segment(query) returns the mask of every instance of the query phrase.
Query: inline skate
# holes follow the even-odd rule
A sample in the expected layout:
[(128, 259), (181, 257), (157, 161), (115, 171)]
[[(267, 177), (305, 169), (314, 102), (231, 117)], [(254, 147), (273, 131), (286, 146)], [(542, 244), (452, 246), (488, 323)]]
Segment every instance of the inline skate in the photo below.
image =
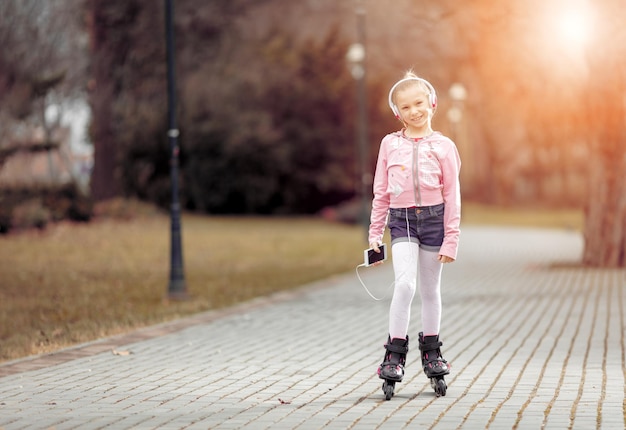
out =
[(406, 360), (406, 355), (408, 351), (409, 340), (408, 335), (406, 339), (401, 339), (397, 338), (391, 339), (389, 337), (387, 342), (384, 346), (386, 350), (383, 360), (378, 369), (378, 374), (380, 378), (384, 380), (382, 387), (386, 400), (390, 400), (394, 393), (396, 383), (401, 382), (404, 376), (404, 368)]
[(421, 352), (424, 372), (430, 380), (431, 386), (438, 397), (446, 395), (447, 387), (444, 376), (450, 373), (447, 361), (442, 357), (440, 348), (443, 344), (439, 340), (439, 336), (424, 336), (420, 331), (419, 336), (419, 348)]

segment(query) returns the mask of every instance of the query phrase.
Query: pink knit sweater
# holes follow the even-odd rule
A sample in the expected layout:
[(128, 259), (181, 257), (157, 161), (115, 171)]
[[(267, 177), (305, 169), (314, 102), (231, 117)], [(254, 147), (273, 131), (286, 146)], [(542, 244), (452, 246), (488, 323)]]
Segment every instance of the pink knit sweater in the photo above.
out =
[(406, 137), (402, 131), (386, 135), (381, 142), (375, 174), (373, 188), (374, 193), (369, 232), (369, 243), (381, 242), (386, 224), (388, 208), (405, 208), (419, 206), (429, 206), (445, 203), (444, 220), (445, 235), (440, 254), (456, 259), (459, 239), (461, 203), (459, 177), (461, 162), (456, 146), (450, 139), (437, 132), (427, 137), (416, 139)]

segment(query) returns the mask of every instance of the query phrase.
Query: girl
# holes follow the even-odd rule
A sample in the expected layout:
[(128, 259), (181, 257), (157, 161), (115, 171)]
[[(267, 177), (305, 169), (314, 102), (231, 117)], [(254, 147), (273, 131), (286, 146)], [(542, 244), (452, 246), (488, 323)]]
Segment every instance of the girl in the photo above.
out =
[(448, 138), (432, 130), (431, 123), (437, 104), (435, 90), (429, 82), (409, 72), (389, 92), (389, 105), (394, 114), (404, 124), (402, 130), (387, 135), (382, 140), (378, 157), (373, 186), (373, 198), (369, 236), (370, 246), (378, 253), (387, 220), (390, 231), (395, 279), (394, 292), (390, 307), (388, 340), (385, 346), (386, 352), (378, 371), (379, 377), (386, 380), (383, 390), (389, 381), (392, 395), (394, 383), (402, 381), (409, 340), (408, 331), (412, 301), (415, 293), (419, 266), (419, 286), (422, 308), (422, 331), (418, 338), (423, 368), (438, 395), (445, 395), (446, 387), (442, 377), (449, 373), (449, 367), (440, 350), (442, 344), (439, 340), (441, 314), (442, 310), (440, 288), (442, 265), (456, 260), (460, 229), (460, 196), (459, 173), (461, 163), (455, 144)]

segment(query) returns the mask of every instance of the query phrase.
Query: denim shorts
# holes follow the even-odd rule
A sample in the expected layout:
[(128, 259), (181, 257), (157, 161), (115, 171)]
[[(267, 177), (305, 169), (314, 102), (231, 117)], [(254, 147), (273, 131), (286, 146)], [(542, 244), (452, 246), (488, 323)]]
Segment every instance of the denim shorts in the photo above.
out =
[(392, 244), (399, 242), (411, 242), (418, 243), (421, 249), (435, 252), (440, 250), (444, 237), (444, 209), (445, 205), (442, 203), (434, 206), (403, 208), (390, 208), (388, 226), (391, 234)]

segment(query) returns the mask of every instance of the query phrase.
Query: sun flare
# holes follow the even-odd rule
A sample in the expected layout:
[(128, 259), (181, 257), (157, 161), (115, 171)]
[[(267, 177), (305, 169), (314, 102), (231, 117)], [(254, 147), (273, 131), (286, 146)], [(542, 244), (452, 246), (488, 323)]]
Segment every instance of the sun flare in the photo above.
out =
[(588, 9), (582, 4), (575, 8), (570, 8), (563, 11), (561, 15), (556, 18), (556, 35), (563, 45), (568, 48), (579, 49), (583, 49), (589, 41), (591, 33), (591, 21)]
[(594, 33), (595, 10), (592, 3), (588, 0), (544, 0), (541, 7), (536, 9), (539, 13), (537, 25), (532, 35), (537, 47), (536, 53), (545, 58), (554, 67), (569, 70), (573, 67), (577, 70), (585, 65), (585, 58), (590, 47), (593, 43)]

